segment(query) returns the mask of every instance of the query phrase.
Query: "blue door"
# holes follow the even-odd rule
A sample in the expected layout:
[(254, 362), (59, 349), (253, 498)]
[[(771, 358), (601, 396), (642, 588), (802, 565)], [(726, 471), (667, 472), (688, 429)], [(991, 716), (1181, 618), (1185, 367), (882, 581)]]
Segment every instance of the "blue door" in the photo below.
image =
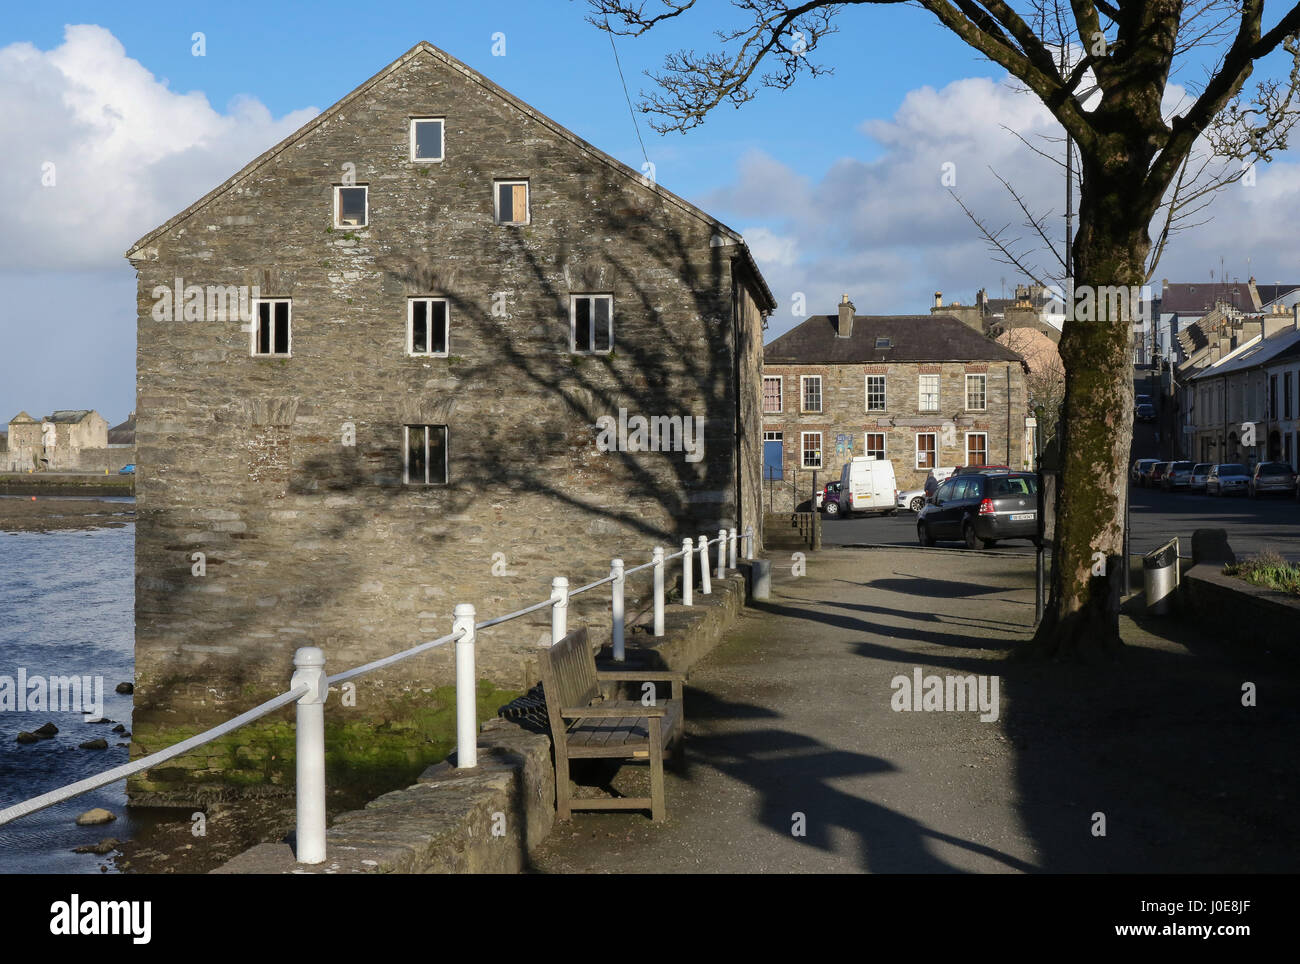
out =
[(764, 441), (763, 445), (764, 467), (764, 480), (783, 480), (783, 441)]

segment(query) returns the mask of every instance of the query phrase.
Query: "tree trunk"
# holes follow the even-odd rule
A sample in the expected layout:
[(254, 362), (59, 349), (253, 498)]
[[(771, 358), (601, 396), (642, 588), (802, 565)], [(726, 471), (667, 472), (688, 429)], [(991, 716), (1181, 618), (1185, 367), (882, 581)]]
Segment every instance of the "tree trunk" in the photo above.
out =
[(1092, 168), (1085, 162), (1079, 226), (1074, 247), (1075, 288), (1059, 348), (1066, 372), (1063, 414), (1059, 435), (1061, 456), (1049, 601), (1035, 637), (1017, 654), (1028, 657), (1093, 662), (1114, 657), (1123, 646), (1119, 634), (1119, 609), (1123, 594), (1123, 529), (1133, 414), (1132, 335), (1137, 305), (1127, 299), (1118, 307), (1113, 293), (1120, 287), (1127, 296), (1140, 291), (1150, 244), (1146, 220), (1134, 215), (1141, 205), (1129, 196), (1137, 179)]

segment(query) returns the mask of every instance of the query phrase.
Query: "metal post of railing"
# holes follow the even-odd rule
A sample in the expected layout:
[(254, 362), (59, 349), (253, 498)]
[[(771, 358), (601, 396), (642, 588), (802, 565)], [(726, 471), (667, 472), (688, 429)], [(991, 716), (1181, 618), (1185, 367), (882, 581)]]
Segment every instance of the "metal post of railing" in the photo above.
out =
[(693, 546), (691, 538), (684, 538), (682, 546), (683, 572), (682, 593), (683, 606), (693, 606)]
[(731, 527), (728, 532), (728, 557), (729, 555), (728, 567), (733, 570), (737, 569), (737, 528)]
[(710, 572), (710, 563), (708, 557), (708, 541), (705, 535), (698, 536), (698, 550), (700, 562), (702, 585), (701, 591), (702, 595), (707, 595), (711, 594)]
[(720, 528), (717, 543), (718, 554), (717, 559), (717, 577), (720, 581), (725, 579), (726, 573), (727, 530), (724, 528)]
[(617, 662), (623, 662), (625, 658), (624, 625), (624, 596), (625, 584), (624, 563), (622, 559), (614, 558), (611, 563), (612, 589), (612, 641), (613, 659)]
[(653, 577), (654, 611), (653, 636), (663, 637), (665, 630), (664, 594), (665, 590), (664, 553), (663, 547), (655, 547), (653, 551)]
[(464, 633), (456, 642), (456, 696), (457, 718), (457, 768), (472, 768), (476, 766), (477, 722), (476, 706), (475, 647), (475, 607), (471, 604), (461, 603), (454, 607), (453, 633), (463, 629)]
[(753, 561), (754, 557), (754, 532), (753, 525), (751, 524), (746, 527), (745, 539), (746, 537), (746, 557), (747, 561)]
[(552, 604), (551, 625), (552, 645), (557, 644), (567, 633), (568, 577), (558, 576), (553, 578), (551, 598)]
[(291, 690), (305, 684), (309, 690), (296, 701), (296, 861), (303, 864), (320, 864), (326, 859), (326, 840), (324, 706), (328, 693), (328, 684), (324, 669), (325, 661), (323, 651), (316, 647), (302, 647), (295, 652), (294, 661), (295, 670), (290, 683)]

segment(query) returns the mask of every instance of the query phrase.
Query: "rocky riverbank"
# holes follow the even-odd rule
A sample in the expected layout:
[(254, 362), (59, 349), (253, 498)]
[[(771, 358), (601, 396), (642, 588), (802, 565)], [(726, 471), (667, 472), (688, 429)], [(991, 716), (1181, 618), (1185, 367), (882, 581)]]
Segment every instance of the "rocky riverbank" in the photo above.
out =
[(0, 496), (0, 532), (39, 532), (99, 528), (121, 528), (135, 521), (135, 506), (133, 501), (71, 497), (23, 496)]

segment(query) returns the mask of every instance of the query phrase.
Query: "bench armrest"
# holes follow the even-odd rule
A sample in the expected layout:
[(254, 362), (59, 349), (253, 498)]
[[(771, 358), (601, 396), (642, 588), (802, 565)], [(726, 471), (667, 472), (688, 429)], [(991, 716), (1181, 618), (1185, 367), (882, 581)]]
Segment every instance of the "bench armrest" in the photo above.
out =
[(589, 718), (638, 718), (661, 717), (665, 715), (666, 709), (661, 706), (613, 707), (598, 706), (578, 707), (564, 708), (559, 711), (562, 718), (566, 719)]
[(630, 670), (597, 671), (596, 675), (598, 680), (611, 682), (622, 681), (684, 681), (687, 677), (685, 672), (660, 670)]

